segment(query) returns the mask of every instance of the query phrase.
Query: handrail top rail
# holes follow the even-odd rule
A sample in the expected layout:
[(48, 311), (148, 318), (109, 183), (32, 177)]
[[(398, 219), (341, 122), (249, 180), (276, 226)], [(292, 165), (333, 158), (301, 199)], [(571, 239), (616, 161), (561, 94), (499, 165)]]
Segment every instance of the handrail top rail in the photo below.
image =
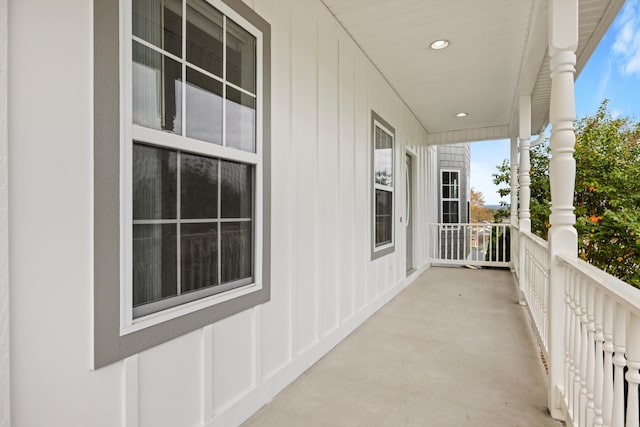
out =
[(535, 243), (545, 248), (546, 249), (548, 249), (548, 242), (544, 239), (538, 236), (531, 232), (526, 232), (522, 231), (519, 233), (531, 240)]
[(640, 316), (640, 290), (631, 285), (592, 265), (585, 261), (578, 258), (571, 258), (558, 253), (557, 258), (567, 266), (573, 268), (586, 277), (608, 292), (608, 296), (613, 296), (617, 303), (627, 307), (631, 311)]
[(490, 223), (486, 222), (488, 223), (429, 223), (429, 225), (436, 226), (476, 226), (480, 227), (485, 226), (495, 226), (508, 227), (512, 224), (506, 223)]

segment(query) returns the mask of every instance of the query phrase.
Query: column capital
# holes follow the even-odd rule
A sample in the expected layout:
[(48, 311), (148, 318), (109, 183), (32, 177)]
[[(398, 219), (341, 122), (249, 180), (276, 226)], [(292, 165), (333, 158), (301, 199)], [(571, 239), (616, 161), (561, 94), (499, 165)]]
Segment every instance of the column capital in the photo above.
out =
[(549, 54), (553, 57), (557, 52), (568, 51), (575, 52), (578, 45), (578, 0), (549, 0)]

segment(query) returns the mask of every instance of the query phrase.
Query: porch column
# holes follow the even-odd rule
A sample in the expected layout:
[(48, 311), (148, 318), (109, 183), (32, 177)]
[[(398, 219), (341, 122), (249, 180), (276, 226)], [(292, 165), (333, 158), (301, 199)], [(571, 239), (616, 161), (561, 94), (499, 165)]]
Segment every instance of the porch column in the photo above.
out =
[[(519, 103), (519, 165), (519, 223), (520, 233), (528, 233), (531, 231), (530, 208), (530, 147), (531, 125), (531, 96), (520, 96)], [(524, 239), (519, 239), (519, 302), (522, 306), (526, 304), (525, 294), (527, 285), (527, 278), (525, 272)]]
[[(513, 228), (519, 225), (518, 221), (518, 156), (517, 137), (513, 136), (511, 138), (510, 151), (510, 193), (511, 196), (510, 205), (511, 216), (510, 214), (511, 234), (511, 258), (513, 261), (513, 254), (520, 249), (515, 245), (519, 245), (519, 239), (515, 239), (513, 234), (520, 231)], [(518, 261), (518, 265), (512, 263), (512, 269), (520, 275), (520, 265)], [(518, 276), (519, 279), (517, 284), (519, 290), (520, 286), (521, 278)]]
[(575, 221), (573, 202), (576, 163), (573, 157), (575, 141), (574, 122), (575, 118), (574, 79), (578, 38), (578, 0), (550, 0), (549, 15), (549, 41), (550, 67), (552, 83), (550, 106), (550, 121), (552, 125), (551, 140), (550, 181), (552, 205), (550, 219), (551, 227), (548, 234), (550, 271), (548, 299), (549, 335), (549, 409), (553, 418), (562, 419), (561, 403), (562, 399), (564, 371), (564, 287), (563, 268), (557, 260), (558, 253), (570, 257), (577, 257), (577, 232), (574, 227)]
[(510, 222), (514, 225), (519, 225), (518, 222), (518, 153), (517, 138), (512, 136), (511, 140), (510, 151), (510, 174), (511, 200), (510, 204), (511, 216)]

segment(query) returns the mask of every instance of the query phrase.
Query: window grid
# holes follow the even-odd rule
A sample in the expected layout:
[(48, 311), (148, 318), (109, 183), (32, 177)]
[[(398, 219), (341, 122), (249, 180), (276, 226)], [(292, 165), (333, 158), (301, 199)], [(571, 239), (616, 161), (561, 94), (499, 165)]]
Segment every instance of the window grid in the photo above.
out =
[[(460, 192), (459, 171), (447, 170), (443, 170), (441, 173), (441, 214), (443, 223), (460, 223)], [(451, 210), (452, 205), (456, 206), (455, 210)], [(452, 221), (452, 216), (455, 216), (456, 221)]]
[[(256, 235), (256, 222), (251, 226), (251, 276), (222, 284), (222, 223), (244, 223), (258, 221), (256, 205), (260, 199), (257, 195), (259, 181), (255, 178), (261, 172), (260, 159), (256, 157), (262, 151), (258, 140), (261, 129), (260, 120), (260, 106), (257, 95), (261, 88), (259, 77), (261, 55), (257, 36), (250, 32), (256, 40), (254, 84), (256, 93), (249, 91), (227, 80), (227, 22), (228, 18), (226, 14), (208, 2), (209, 6), (217, 10), (222, 16), (222, 78), (187, 61), (187, 0), (183, 0), (181, 21), (182, 51), (179, 57), (164, 49), (165, 38), (161, 37), (163, 48), (159, 47), (133, 34), (132, 28), (128, 26), (128, 33), (131, 39), (130, 43), (137, 43), (181, 64), (180, 132), (168, 132), (132, 123), (131, 116), (129, 122), (134, 132), (127, 138), (130, 156), (134, 143), (142, 143), (176, 151), (177, 168), (176, 191), (176, 219), (133, 220), (129, 210), (127, 214), (130, 226), (146, 224), (176, 224), (176, 295), (146, 304), (159, 304), (169, 308), (182, 304), (179, 298), (182, 294), (181, 253), (181, 224), (216, 223), (217, 237), (217, 284), (189, 292), (190, 294), (215, 293), (222, 292), (255, 282), (259, 257), (256, 250), (261, 240)], [(187, 136), (187, 72), (190, 68), (222, 84), (221, 107), (222, 125), (222, 137), (221, 144), (202, 142), (224, 148), (223, 151), (211, 147), (215, 153), (211, 153), (206, 150), (187, 150), (219, 161), (226, 160), (249, 166), (252, 170), (251, 187), (252, 218), (222, 218), (221, 207), (222, 191), (222, 169), (219, 165), (217, 172), (218, 186), (217, 208), (218, 218), (181, 219), (181, 156), (183, 149), (181, 141), (193, 140), (198, 142), (202, 140)], [(227, 145), (227, 86), (253, 98), (255, 103), (254, 142), (253, 152)], [(128, 297), (130, 301), (125, 317), (135, 320), (140, 317), (163, 310), (155, 310), (136, 315), (132, 297)], [(176, 304), (166, 304), (166, 300), (178, 299)], [(132, 50), (127, 50), (129, 59), (133, 62)], [(129, 278), (129, 295), (133, 287)], [(242, 28), (248, 30), (244, 25), (235, 24)], [(130, 240), (133, 236), (132, 230), (129, 232)], [(130, 168), (131, 162), (125, 162)], [(174, 142), (166, 144), (165, 140)], [(139, 134), (145, 135), (138, 139)], [(125, 319), (125, 324), (130, 322)], [(162, 13), (164, 17), (164, 7)]]

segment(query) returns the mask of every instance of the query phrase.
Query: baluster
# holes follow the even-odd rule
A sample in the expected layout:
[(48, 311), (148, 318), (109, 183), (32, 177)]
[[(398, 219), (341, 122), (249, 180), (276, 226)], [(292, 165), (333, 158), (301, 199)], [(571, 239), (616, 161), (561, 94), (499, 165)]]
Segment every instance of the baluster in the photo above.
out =
[(581, 351), (581, 322), (580, 318), (581, 312), (581, 281), (577, 276), (575, 282), (574, 299), (575, 303), (574, 316), (574, 381), (573, 394), (574, 398), (573, 415), (573, 424), (579, 426), (580, 424), (580, 393), (581, 373), (580, 369)]
[(603, 293), (602, 289), (596, 289), (594, 296), (595, 333), (594, 337), (595, 341), (595, 370), (594, 393), (593, 397), (594, 401), (594, 426), (603, 426), (602, 410), (603, 406), (603, 383), (604, 385), (603, 374), (604, 365), (603, 356), (603, 343), (604, 339), (603, 328)]
[(615, 366), (614, 373), (614, 388), (612, 414), (612, 427), (623, 427), (624, 423), (624, 381), (623, 370), (626, 365), (625, 352), (625, 342), (627, 311), (617, 303), (615, 307), (613, 336), (613, 340), (615, 355), (614, 353), (613, 362)]
[(594, 299), (594, 289), (595, 287), (592, 281), (589, 280), (584, 283), (587, 287), (587, 369), (586, 388), (587, 396), (586, 417), (587, 425), (589, 426), (593, 425), (594, 417), (594, 384), (595, 380), (594, 376), (595, 372), (595, 340), (594, 336), (595, 332), (595, 321), (594, 312), (595, 308)]
[(573, 313), (575, 309), (574, 296), (574, 277), (571, 273), (571, 271), (568, 267), (565, 271), (565, 302), (566, 306), (565, 313), (565, 373), (565, 396), (567, 407), (569, 414), (573, 414), (573, 388), (574, 366), (573, 356), (574, 334), (574, 318)]
[(545, 347), (548, 351), (549, 324), (548, 317), (548, 298), (549, 294), (548, 283), (548, 276), (546, 260), (546, 251), (541, 247), (539, 247), (539, 261), (541, 264), (541, 283), (543, 291), (543, 314), (542, 312), (545, 337), (544, 340)]
[(586, 421), (587, 405), (587, 361), (589, 349), (588, 343), (588, 339), (587, 292), (587, 284), (585, 279), (581, 280), (580, 304), (581, 314), (580, 320), (581, 326), (580, 364), (580, 407), (579, 405), (581, 425), (587, 425)]
[(613, 350), (614, 352), (613, 340), (614, 301), (604, 294), (604, 317), (603, 321), (604, 343), (604, 373), (603, 396), (603, 425), (607, 427), (611, 426), (612, 419), (613, 397)]
[(627, 361), (628, 371), (626, 374), (626, 379), (628, 384), (627, 417), (627, 427), (640, 427), (638, 393), (638, 386), (640, 382), (640, 318), (636, 314), (631, 314), (630, 317), (626, 340), (627, 346)]

